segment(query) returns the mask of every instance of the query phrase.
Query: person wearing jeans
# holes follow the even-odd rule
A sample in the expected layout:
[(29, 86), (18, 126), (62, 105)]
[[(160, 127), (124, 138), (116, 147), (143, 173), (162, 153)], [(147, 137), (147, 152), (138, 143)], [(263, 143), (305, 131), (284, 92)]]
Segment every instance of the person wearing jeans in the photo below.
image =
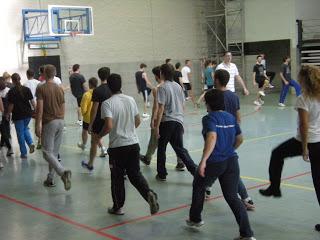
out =
[[(299, 73), (299, 79), (302, 89), (302, 95), (298, 97), (295, 109), (298, 111), (298, 126), (296, 138), (292, 138), (282, 143), (273, 150), (271, 156), (269, 167), (270, 182), (271, 182), (270, 186), (266, 189), (260, 189), (260, 193), (264, 196), (269, 197), (269, 196), (280, 197), (282, 196), (280, 188), (281, 180), (281, 175), (285, 159), (289, 157), (302, 156), (305, 161), (311, 163), (311, 169), (314, 186), (319, 205), (320, 205), (320, 144), (320, 69), (315, 66), (303, 66), (302, 67)], [(320, 232), (320, 224), (316, 224), (315, 229)]]
[(240, 127), (235, 118), (229, 113), (224, 111), (225, 107), (223, 90), (214, 89), (209, 91), (205, 94), (205, 98), (208, 114), (202, 118), (202, 122), (203, 128), (202, 133), (205, 141), (203, 153), (199, 166), (195, 174), (193, 185), (192, 202), (189, 214), (189, 219), (186, 221), (188, 226), (199, 227), (204, 224), (201, 217), (205, 196), (205, 192), (206, 186), (218, 179), (225, 199), (233, 213), (239, 226), (240, 235), (237, 239), (241, 239), (254, 240), (253, 233), (249, 221), (247, 212), (244, 205), (237, 195), (240, 173), (237, 153), (235, 151), (241, 144), (243, 140)]
[(176, 154), (183, 162), (188, 170), (194, 176), (197, 166), (191, 158), (187, 150), (183, 146), (183, 136), (184, 130), (183, 126), (184, 114), (184, 96), (183, 91), (179, 84), (173, 81), (174, 70), (172, 65), (168, 64), (163, 64), (160, 68), (160, 75), (164, 82), (158, 89), (157, 102), (158, 100), (158, 111), (155, 126), (155, 132), (158, 139), (157, 162), (157, 172), (156, 179), (159, 181), (166, 181), (167, 171), (165, 166), (166, 160), (166, 148), (168, 143), (170, 143)]
[(283, 58), (283, 63), (281, 67), (280, 78), (281, 76), (282, 84), (282, 89), (280, 95), (279, 104), (277, 104), (281, 107), (285, 107), (285, 106), (284, 102), (290, 87), (290, 86), (295, 88), (296, 96), (300, 96), (301, 94), (301, 86), (296, 81), (292, 79), (291, 74), (290, 62), (291, 60), (289, 56)]
[(62, 140), (64, 124), (65, 102), (63, 89), (58, 85), (54, 83), (54, 77), (56, 73), (56, 68), (52, 65), (46, 65), (44, 68), (44, 74), (46, 82), (38, 87), (36, 91), (37, 103), (36, 128), (36, 134), (41, 140), (43, 155), (44, 159), (49, 163), (49, 172), (46, 180), (42, 183), (46, 187), (54, 187), (55, 185), (54, 178), (55, 172), (60, 176), (66, 191), (70, 190), (71, 186), (71, 170), (66, 170), (58, 159), (59, 151)]
[(18, 73), (15, 73), (11, 76), (14, 86), (8, 93), (8, 111), (6, 115), (7, 121), (9, 121), (11, 112), (12, 114), (12, 119), (14, 123), (16, 130), (21, 155), (20, 156), (22, 159), (27, 158), (27, 153), (26, 142), (29, 147), (29, 152), (32, 153), (34, 152), (35, 148), (28, 126), (31, 119), (32, 113), (33, 112), (31, 106), (35, 109), (35, 103), (33, 99), (33, 96), (29, 88), (22, 86), (20, 81), (21, 79)]

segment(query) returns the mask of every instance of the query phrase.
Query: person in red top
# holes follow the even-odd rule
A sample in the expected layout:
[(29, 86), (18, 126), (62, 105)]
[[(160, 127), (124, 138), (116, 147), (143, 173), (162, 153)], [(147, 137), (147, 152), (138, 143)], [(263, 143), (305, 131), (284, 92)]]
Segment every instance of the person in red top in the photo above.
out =
[(40, 66), (39, 71), (40, 76), (39, 76), (38, 80), (41, 82), (44, 82), (45, 81), (44, 70), (44, 66), (42, 66), (44, 65)]

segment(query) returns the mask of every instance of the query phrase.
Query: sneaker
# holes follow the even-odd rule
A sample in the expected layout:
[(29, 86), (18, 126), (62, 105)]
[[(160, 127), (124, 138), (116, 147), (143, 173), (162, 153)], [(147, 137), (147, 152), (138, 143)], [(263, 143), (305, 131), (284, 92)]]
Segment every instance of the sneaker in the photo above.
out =
[(151, 162), (152, 161), (145, 156), (141, 155), (140, 156), (140, 161), (144, 163), (145, 165), (149, 166)]
[(259, 101), (255, 100), (254, 103), (255, 105), (260, 106), (261, 106), (261, 103)]
[(1, 161), (0, 163), (0, 169), (3, 169), (4, 167), (3, 163)]
[(93, 172), (94, 168), (93, 166), (89, 166), (87, 162), (83, 161), (81, 162), (81, 166), (89, 171), (89, 173)]
[(70, 170), (66, 170), (61, 177), (62, 182), (63, 180), (65, 190), (67, 191), (71, 189), (71, 176), (72, 174)]
[(41, 143), (39, 142), (36, 147), (37, 150), (41, 149), (42, 147)]
[(205, 198), (207, 199), (211, 197), (211, 187), (206, 187), (205, 194)]
[(262, 96), (266, 96), (264, 92), (265, 91), (259, 91), (258, 93)]
[(268, 197), (272, 196), (274, 197), (278, 197), (278, 198), (282, 196), (280, 189), (275, 190), (270, 187), (272, 186), (270, 186), (266, 189), (260, 189), (259, 191), (261, 195)]
[(83, 122), (80, 120), (78, 120), (77, 123), (80, 127), (81, 126), (83, 125)]
[(278, 106), (282, 107), (286, 107), (287, 106), (283, 103), (278, 103)]
[(102, 158), (107, 156), (108, 154), (107, 149), (104, 147), (102, 147), (101, 150), (101, 152), (99, 157), (103, 157)]
[(157, 194), (152, 191), (149, 191), (148, 196), (148, 202), (150, 207), (150, 211), (151, 215), (156, 214), (159, 210), (159, 205), (157, 201)]
[(108, 208), (108, 212), (109, 214), (118, 215), (124, 215), (124, 212), (122, 208), (116, 209), (114, 207), (110, 207)]
[(143, 113), (142, 116), (143, 118), (147, 118), (151, 116), (147, 113)]
[(185, 100), (188, 101), (192, 98), (189, 97), (186, 97)]
[(147, 102), (147, 108), (150, 108), (150, 102)]
[(55, 187), (56, 185), (54, 181), (47, 178), (43, 183), (44, 186), (47, 187)]
[(270, 82), (268, 87), (271, 89), (274, 88), (274, 87)]
[(260, 104), (263, 105), (265, 102), (263, 100), (259, 99)]
[(27, 159), (27, 155), (22, 155), (21, 153), (20, 158), (23, 159)]
[(12, 148), (8, 149), (6, 156), (9, 157), (14, 154)]
[(255, 210), (255, 207), (253, 202), (250, 198), (250, 200), (247, 200), (243, 199), (242, 201), (245, 206), (247, 211), (251, 211)]
[(29, 147), (29, 152), (30, 154), (34, 153), (35, 149), (35, 145), (33, 144), (32, 143)]
[(186, 219), (186, 224), (191, 227), (200, 227), (204, 225), (204, 221), (196, 222), (194, 222), (188, 219), (187, 221)]
[(67, 130), (66, 126), (64, 126), (63, 131), (66, 131)]
[(80, 141), (77, 145), (78, 147), (84, 151), (86, 147), (86, 145), (85, 145), (81, 142)]
[(233, 239), (236, 240), (256, 240), (256, 238), (252, 237), (243, 237), (239, 236), (239, 237)]
[(62, 160), (60, 154), (58, 154), (57, 158), (60, 163)]
[(319, 232), (320, 232), (320, 224), (316, 224), (315, 226), (315, 230)]
[(156, 178), (157, 181), (161, 181), (162, 182), (166, 181), (166, 177), (161, 177), (157, 174), (155, 178)]
[(185, 169), (186, 168), (184, 163), (180, 162), (178, 162), (175, 168), (177, 172), (178, 171), (184, 171)]

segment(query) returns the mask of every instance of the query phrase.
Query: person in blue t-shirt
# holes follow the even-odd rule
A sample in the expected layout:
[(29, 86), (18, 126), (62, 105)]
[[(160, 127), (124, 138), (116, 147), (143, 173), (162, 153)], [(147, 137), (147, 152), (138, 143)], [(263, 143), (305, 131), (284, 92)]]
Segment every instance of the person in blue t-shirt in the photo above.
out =
[(214, 182), (217, 178), (219, 180), (224, 197), (235, 216), (240, 228), (240, 237), (236, 239), (245, 239), (254, 240), (253, 233), (251, 229), (247, 212), (243, 204), (237, 195), (238, 186), (240, 175), (238, 160), (238, 156), (235, 150), (240, 146), (243, 141), (240, 127), (236, 120), (231, 114), (224, 111), (225, 107), (223, 90), (212, 89), (205, 94), (205, 102), (207, 107), (208, 113), (202, 120), (203, 129), (202, 132), (205, 141), (203, 153), (198, 169), (194, 176), (193, 187), (192, 204), (190, 209), (189, 218), (186, 225), (198, 227), (202, 226), (204, 223), (201, 218), (205, 196), (205, 189), (208, 183)]

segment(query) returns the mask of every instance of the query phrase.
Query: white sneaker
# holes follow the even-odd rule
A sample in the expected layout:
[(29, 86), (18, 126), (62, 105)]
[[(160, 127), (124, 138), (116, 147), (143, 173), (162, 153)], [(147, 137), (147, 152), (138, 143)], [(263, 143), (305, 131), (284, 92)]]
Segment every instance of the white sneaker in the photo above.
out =
[(102, 147), (101, 150), (100, 157), (106, 157), (108, 155), (107, 150), (105, 147)]
[(147, 106), (149, 109), (150, 105), (150, 102), (147, 102)]
[(269, 84), (269, 88), (271, 89), (275, 87), (271, 84)]
[(190, 100), (191, 98), (190, 97), (186, 97), (186, 101)]
[(266, 96), (264, 92), (265, 91), (259, 91), (258, 93), (262, 96)]
[(194, 222), (188, 219), (187, 221), (186, 219), (186, 224), (191, 227), (200, 227), (204, 225), (204, 221), (196, 222)]
[(284, 107), (287, 106), (283, 103), (282, 103), (277, 104), (281, 107)]
[(4, 166), (2, 162), (0, 162), (0, 169), (4, 168)]
[(142, 117), (146, 118), (151, 116), (147, 113), (143, 113), (142, 116)]
[(239, 236), (241, 237), (234, 238), (234, 240), (256, 240), (256, 238), (252, 237), (243, 237)]
[(262, 106), (265, 102), (264, 101), (260, 99), (259, 101)]
[(64, 125), (63, 131), (66, 131), (67, 129)]
[(80, 127), (81, 126), (83, 125), (83, 122), (80, 120), (78, 120), (77, 123)]
[(261, 103), (259, 101), (255, 100), (254, 103), (255, 105), (260, 106), (261, 106)]
[(86, 147), (86, 145), (85, 145), (81, 142), (80, 141), (77, 145), (78, 147), (84, 151)]

